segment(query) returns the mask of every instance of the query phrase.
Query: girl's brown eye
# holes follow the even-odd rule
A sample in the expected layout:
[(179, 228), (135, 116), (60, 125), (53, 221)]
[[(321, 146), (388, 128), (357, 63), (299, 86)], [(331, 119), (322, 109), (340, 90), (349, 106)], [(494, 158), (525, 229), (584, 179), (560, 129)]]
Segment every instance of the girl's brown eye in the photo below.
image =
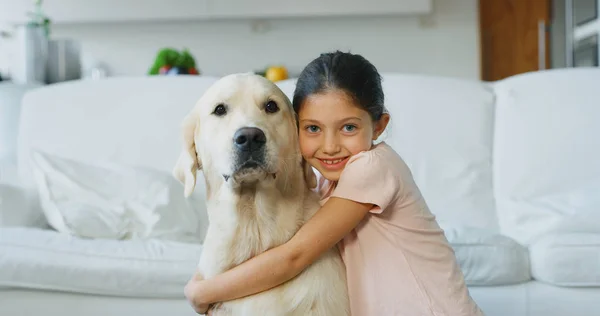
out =
[(272, 101), (270, 101), (266, 103), (265, 107), (265, 111), (268, 113), (275, 113), (279, 111), (279, 108), (276, 102)]

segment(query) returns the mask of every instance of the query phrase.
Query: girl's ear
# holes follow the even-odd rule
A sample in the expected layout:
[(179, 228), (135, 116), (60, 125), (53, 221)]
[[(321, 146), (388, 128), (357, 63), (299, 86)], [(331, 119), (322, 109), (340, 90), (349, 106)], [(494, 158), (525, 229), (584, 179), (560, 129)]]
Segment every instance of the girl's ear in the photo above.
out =
[(385, 130), (388, 124), (390, 119), (390, 115), (387, 113), (383, 113), (381, 117), (374, 125), (374, 129), (373, 136), (372, 140), (376, 140)]

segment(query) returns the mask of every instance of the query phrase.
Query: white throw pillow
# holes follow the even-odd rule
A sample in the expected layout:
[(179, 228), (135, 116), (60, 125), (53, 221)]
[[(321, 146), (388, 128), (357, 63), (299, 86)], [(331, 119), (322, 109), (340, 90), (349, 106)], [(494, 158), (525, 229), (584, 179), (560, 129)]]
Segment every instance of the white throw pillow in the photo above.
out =
[(474, 227), (446, 225), (442, 221), (440, 225), (444, 230), (445, 234), (454, 251), (458, 263), (464, 275), (466, 284), (470, 286), (492, 286), (516, 284), (531, 280), (529, 256), (528, 250), (509, 237), (484, 229)]
[(32, 165), (35, 181), (40, 197), (40, 203), (50, 225), (58, 231), (82, 237), (113, 239), (139, 239), (152, 238), (195, 243), (202, 243), (208, 223), (204, 199), (198, 194), (186, 199), (183, 193), (183, 186), (168, 173), (143, 167), (123, 165), (114, 163), (91, 164), (63, 158), (34, 150), (32, 154)]

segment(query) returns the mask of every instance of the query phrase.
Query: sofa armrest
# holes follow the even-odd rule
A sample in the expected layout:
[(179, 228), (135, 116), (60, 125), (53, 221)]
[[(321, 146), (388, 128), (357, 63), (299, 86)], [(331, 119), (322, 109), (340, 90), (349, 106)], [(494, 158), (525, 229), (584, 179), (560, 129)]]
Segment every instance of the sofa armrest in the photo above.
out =
[(48, 226), (38, 201), (37, 194), (32, 190), (28, 190), (20, 186), (17, 180), (16, 171), (13, 173), (9, 171), (12, 169), (5, 166), (0, 166), (0, 227), (35, 227), (44, 228)]

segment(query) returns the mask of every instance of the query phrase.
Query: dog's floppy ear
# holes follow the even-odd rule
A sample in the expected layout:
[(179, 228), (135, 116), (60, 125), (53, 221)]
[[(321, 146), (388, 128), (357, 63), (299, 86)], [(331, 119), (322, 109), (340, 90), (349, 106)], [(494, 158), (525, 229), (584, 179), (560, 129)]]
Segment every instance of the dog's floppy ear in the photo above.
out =
[(195, 187), (197, 170), (202, 168), (201, 162), (198, 158), (195, 143), (195, 136), (198, 125), (198, 117), (192, 113), (185, 117), (182, 125), (183, 141), (183, 147), (179, 157), (173, 170), (173, 176), (184, 184), (184, 194), (186, 198), (192, 193)]
[(304, 176), (309, 188), (313, 189), (317, 187), (317, 179), (311, 165), (307, 163), (305, 159), (302, 159), (302, 164), (303, 172)]

